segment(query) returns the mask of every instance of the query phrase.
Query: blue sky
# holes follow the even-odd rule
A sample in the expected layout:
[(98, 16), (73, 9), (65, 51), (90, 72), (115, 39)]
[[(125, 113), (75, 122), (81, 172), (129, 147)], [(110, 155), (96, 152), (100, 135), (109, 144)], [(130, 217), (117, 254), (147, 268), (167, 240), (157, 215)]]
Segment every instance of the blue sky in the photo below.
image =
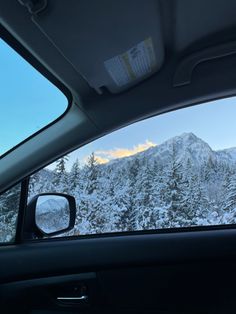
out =
[(1, 141), (0, 146), (0, 155), (8, 150), (58, 117), (66, 110), (68, 101), (62, 93), (12, 49), (0, 38), (0, 105), (0, 137)]
[[(174, 136), (179, 135), (185, 132), (192, 132), (205, 141), (214, 149), (221, 149), (236, 146), (236, 97), (234, 97), (175, 111), (142, 121), (112, 133), (87, 145), (71, 154), (71, 159), (68, 165), (68, 169), (77, 157), (83, 164), (89, 154), (94, 151), (100, 160), (109, 160), (118, 156), (124, 156), (147, 148), (153, 145), (157, 145)], [(67, 100), (61, 92), (1, 40), (0, 41), (0, 82), (1, 86), (0, 95), (1, 104), (0, 108), (1, 112), (0, 117), (0, 136), (1, 142), (0, 149), (0, 153), (3, 153), (58, 117), (66, 110), (67, 104)]]

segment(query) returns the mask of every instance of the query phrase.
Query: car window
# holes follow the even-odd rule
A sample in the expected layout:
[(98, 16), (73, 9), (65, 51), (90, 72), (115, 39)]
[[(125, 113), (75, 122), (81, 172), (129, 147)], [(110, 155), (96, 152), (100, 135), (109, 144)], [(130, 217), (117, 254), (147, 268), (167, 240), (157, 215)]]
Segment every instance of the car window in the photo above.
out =
[(14, 242), (15, 238), (16, 230), (16, 225), (19, 208), (20, 201), (21, 185), (19, 184), (10, 189), (4, 193), (3, 192), (0, 196), (0, 243), (9, 242)]
[(68, 101), (64, 94), (43, 76), (6, 43), (0, 38), (0, 88), (0, 136), (1, 140), (0, 151), (0, 157), (5, 153), (56, 119), (64, 113), (68, 105)]
[(39, 193), (46, 192), (54, 192), (67, 193), (75, 197), (77, 208), (76, 225), (69, 235), (100, 234), (104, 233), (204, 226), (234, 224), (236, 220), (236, 130), (235, 118), (236, 112), (235, 98), (230, 98), (174, 111), (138, 122), (107, 135), (65, 156), (33, 175), (30, 180), (29, 199)]

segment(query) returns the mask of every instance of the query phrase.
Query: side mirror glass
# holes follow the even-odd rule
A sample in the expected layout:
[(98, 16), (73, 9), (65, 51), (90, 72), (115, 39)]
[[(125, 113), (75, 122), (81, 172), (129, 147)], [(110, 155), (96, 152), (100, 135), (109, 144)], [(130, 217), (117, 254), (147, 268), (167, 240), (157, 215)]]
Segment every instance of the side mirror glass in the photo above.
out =
[(29, 203), (26, 209), (24, 238), (34, 238), (36, 237), (41, 238), (44, 236), (53, 236), (61, 234), (69, 231), (73, 228), (75, 224), (76, 208), (75, 201), (74, 197), (66, 194), (52, 193), (44, 193), (35, 196)]
[(35, 213), (35, 221), (36, 225), (43, 233), (48, 234), (57, 232), (62, 231), (68, 228), (70, 223), (70, 216), (69, 203), (68, 199), (63, 196), (55, 195), (42, 195), (37, 198)]

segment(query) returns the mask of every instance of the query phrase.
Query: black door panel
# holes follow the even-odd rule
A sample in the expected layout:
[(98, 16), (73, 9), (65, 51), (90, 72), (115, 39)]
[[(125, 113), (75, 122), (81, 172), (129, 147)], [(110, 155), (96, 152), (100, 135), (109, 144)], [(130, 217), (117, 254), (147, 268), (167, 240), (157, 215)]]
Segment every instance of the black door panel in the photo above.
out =
[(0, 274), (1, 282), (10, 282), (16, 280), (32, 279), (30, 278), (73, 274), (107, 269), (111, 268), (133, 266), (142, 266), (147, 265), (198, 261), (204, 260), (231, 259), (236, 257), (236, 230), (232, 229), (224, 230), (185, 232), (161, 234), (154, 234), (106, 237), (67, 239), (53, 239), (38, 241), (17, 245), (4, 246), (0, 248), (0, 264), (3, 265), (0, 269)]
[[(224, 262), (217, 262), (215, 263), (192, 263), (146, 267), (122, 268), (103, 271), (96, 273), (88, 273), (28, 280), (5, 284), (1, 285), (1, 296), (7, 306), (8, 313), (15, 313), (16, 305), (20, 313), (57, 313), (82, 313), (86, 314), (95, 313), (229, 313), (224, 311), (234, 309), (234, 301), (235, 297), (234, 286), (236, 275), (236, 263)], [(80, 301), (77, 303), (60, 303), (57, 299), (58, 296), (76, 296), (73, 292), (75, 287), (81, 286), (86, 286), (88, 299), (86, 302)]]
[[(236, 277), (236, 253), (234, 249), (236, 242), (236, 230), (228, 230), (189, 232), (162, 234), (155, 234), (73, 239), (68, 240), (59, 239), (28, 243), (0, 248), (0, 274), (1, 280), (0, 291), (3, 313), (15, 313), (15, 307), (19, 313), (89, 313), (164, 313), (168, 314), (177, 313), (229, 313), (235, 309), (234, 300), (234, 284)], [(70, 302), (56, 299), (60, 297), (80, 297), (84, 295), (89, 297), (85, 300), (74, 300)]]

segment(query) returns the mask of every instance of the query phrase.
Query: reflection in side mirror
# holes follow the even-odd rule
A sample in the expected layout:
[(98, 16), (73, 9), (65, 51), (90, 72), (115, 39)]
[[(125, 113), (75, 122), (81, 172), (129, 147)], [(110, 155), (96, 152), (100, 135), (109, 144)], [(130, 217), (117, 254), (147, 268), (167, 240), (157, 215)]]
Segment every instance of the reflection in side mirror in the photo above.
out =
[(26, 208), (24, 220), (24, 228), (23, 235), (24, 239), (29, 239), (40, 238), (62, 234), (71, 230), (74, 228), (76, 215), (76, 205), (74, 197), (66, 194), (56, 193), (43, 193), (39, 194), (32, 198)]
[(38, 228), (44, 233), (49, 234), (57, 232), (64, 230), (68, 228), (70, 223), (70, 217), (69, 204), (68, 199), (62, 196), (56, 195), (42, 195), (38, 197), (36, 204), (35, 217), (35, 221)]

